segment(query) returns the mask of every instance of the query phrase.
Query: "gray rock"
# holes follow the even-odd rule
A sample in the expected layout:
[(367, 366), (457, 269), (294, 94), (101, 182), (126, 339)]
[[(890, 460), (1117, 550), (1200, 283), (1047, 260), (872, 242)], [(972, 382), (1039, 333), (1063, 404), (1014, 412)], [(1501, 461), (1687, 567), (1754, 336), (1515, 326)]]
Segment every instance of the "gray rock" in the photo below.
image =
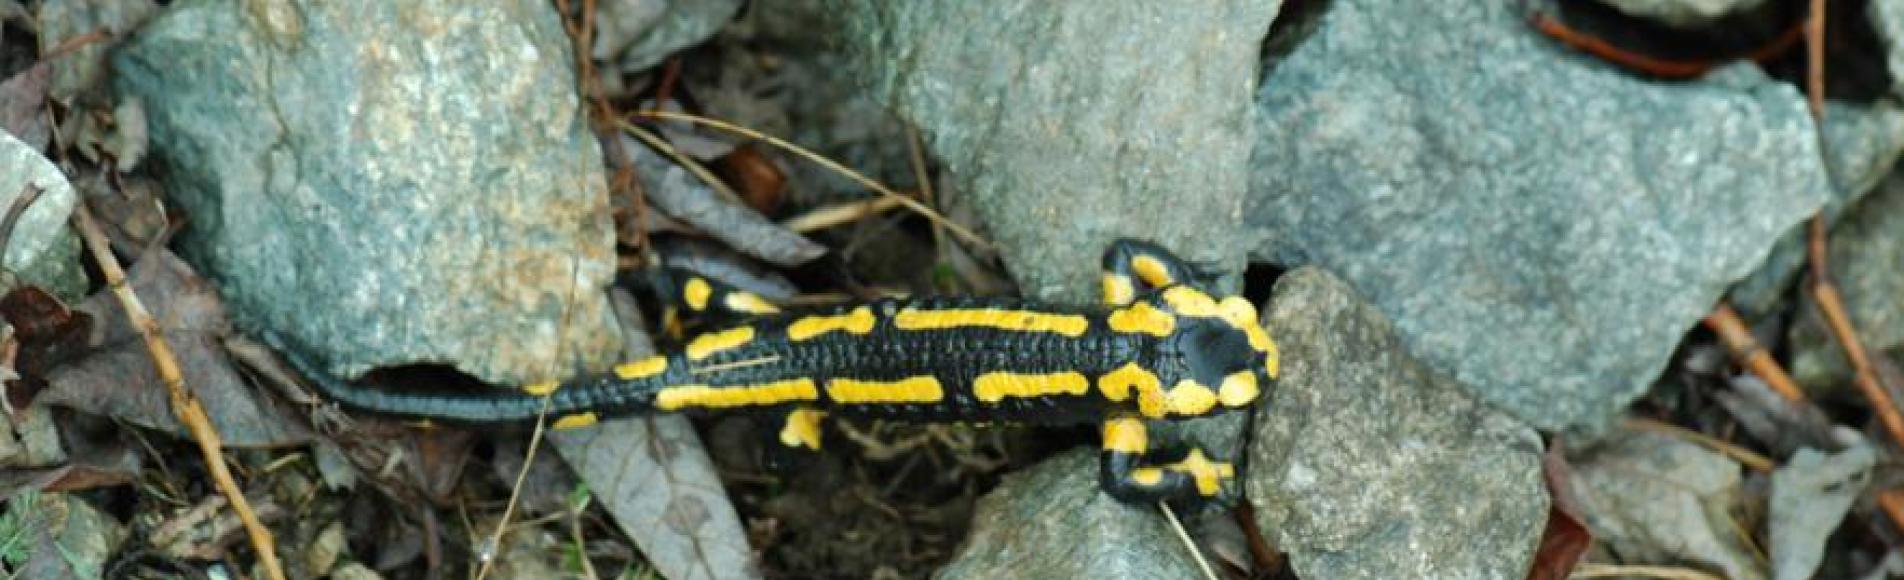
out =
[[(40, 27), (38, 36), (42, 53), (48, 53), (63, 43), (98, 30), (104, 30), (117, 37), (130, 33), (158, 12), (159, 6), (151, 0), (49, 0), (39, 4), (35, 17)], [(112, 42), (94, 42), (80, 47), (70, 54), (52, 61), (54, 72), (49, 88), (51, 98), (70, 105), (76, 96), (99, 85), (105, 76), (107, 54)]]
[(1640, 80), (1565, 49), (1530, 30), (1506, 2), (1344, 0), (1331, 3), (1314, 33), (1268, 71), (1259, 95), (1262, 140), (1255, 151), (1249, 220), (1271, 236), (1261, 255), (1283, 264), (1320, 264), (1338, 273), (1394, 319), (1411, 351), (1495, 404), (1543, 429), (1601, 429), (1657, 376), (1684, 332), (1709, 311), (1722, 290), (1762, 260), (1774, 239), (1823, 203), (1829, 192), (1804, 103), (1794, 88), (1759, 77), (1750, 91), (1696, 83), (1667, 85)]
[(1859, 498), (1871, 480), (1871, 468), (1876, 460), (1876, 453), (1870, 445), (1857, 445), (1835, 454), (1825, 454), (1806, 447), (1793, 455), (1788, 463), (1775, 471), (1772, 476), (1768, 529), (1770, 534), (1770, 548), (1775, 578), (1799, 580), (1813, 577), (1824, 556), (1826, 540), (1842, 521), (1853, 502)]
[(1727, 577), (1739, 580), (1763, 579), (1767, 575), (1754, 561), (1748, 548), (1738, 541), (1738, 524), (1730, 519), (1729, 510), (1739, 502), (1740, 467), (1730, 459), (1683, 440), (1645, 431), (1621, 431), (1606, 439), (1599, 447), (1572, 455), (1575, 489), (1580, 511), (1595, 539), (1612, 551), (1623, 562), (1636, 564), (1695, 563), (1717, 568)]
[[(1820, 133), (1824, 141), (1825, 166), (1833, 184), (1833, 196), (1822, 210), (1828, 222), (1835, 222), (1843, 209), (1869, 193), (1891, 172), (1904, 148), (1904, 109), (1895, 101), (1886, 99), (1865, 106), (1828, 101)], [(1732, 289), (1728, 297), (1733, 306), (1749, 319), (1783, 314), (1790, 289), (1805, 266), (1806, 223), (1799, 223), (1781, 236), (1762, 266)]]
[(1119, 236), (1142, 236), (1228, 270), (1239, 270), (1246, 244), (1238, 243), (1246, 160), (1254, 136), (1247, 94), (1256, 75), (1259, 44), (1280, 4), (1277, 0), (1237, 0), (1203, 5), (1194, 11), (1158, 3), (1051, 3), (1022, 0), (909, 3), (839, 0), (829, 4), (846, 22), (843, 39), (875, 93), (928, 133), (930, 147), (958, 179), (959, 191), (969, 194), (1027, 297), (1094, 303), (1098, 257), (1106, 241)]
[(613, 235), (598, 145), (578, 113), (567, 37), (547, 2), (363, 1), (292, 6), (268, 1), (245, 11), (225, 0), (176, 2), (115, 56), (118, 88), (145, 98), (155, 156), (165, 163), (169, 192), (193, 220), (179, 242), (189, 258), (215, 279), (235, 314), (250, 325), (273, 328), (329, 359), (332, 373), (349, 376), (375, 366), (423, 361), (449, 362), (487, 381), (514, 382), (571, 373), (578, 364), (608, 364), (621, 343), (602, 292), (613, 276)]
[(1867, 15), (1887, 50), (1885, 59), (1889, 73), (1893, 83), (1891, 93), (1897, 97), (1904, 98), (1904, 0), (1871, 0), (1867, 7)]
[(653, 66), (680, 49), (696, 44), (710, 37), (731, 19), (742, 4), (741, 0), (610, 0), (597, 5), (597, 35), (592, 51), (594, 58), (615, 63), (622, 72), (637, 72)]
[(77, 197), (74, 189), (61, 171), (33, 147), (0, 130), (0, 216), (7, 211), (29, 183), (41, 189), (41, 195), (22, 215), (6, 244), (4, 258), (0, 266), (18, 278), (5, 281), (4, 287), (9, 290), (18, 283), (37, 285), (69, 300), (75, 300), (85, 292), (86, 279), (78, 256), (81, 244), (67, 225)]
[(959, 552), (936, 576), (942, 580), (1007, 578), (1193, 578), (1201, 573), (1156, 508), (1124, 505), (1098, 490), (1098, 458), (1093, 450), (1081, 449), (1046, 461), (1006, 477), (999, 487), (978, 502), (970, 533)]
[[(1904, 269), (1898, 266), (1904, 263), (1904, 171), (1891, 176), (1833, 227), (1828, 239), (1828, 263), (1846, 309), (1866, 349), (1887, 350), (1904, 346)], [(1842, 350), (1815, 308), (1803, 308), (1790, 330), (1790, 345), (1793, 353), (1790, 367), (1794, 379), (1809, 389), (1826, 389), (1849, 380), (1852, 372)]]
[(1751, 9), (1761, 4), (1765, 0), (1602, 0), (1607, 4), (1629, 15), (1655, 20), (1671, 25), (1686, 27), (1708, 24), (1721, 17)]
[(1465, 394), (1454, 382), (1409, 357), (1390, 322), (1337, 277), (1315, 267), (1290, 271), (1277, 285), (1265, 323), (1280, 345), (1283, 375), (1276, 389), (1261, 405), (1247, 478), (1261, 526), (1287, 554), (1297, 575), (1306, 578), (1524, 578), (1548, 514), (1547, 496), (1541, 477), (1542, 444), (1536, 431)]

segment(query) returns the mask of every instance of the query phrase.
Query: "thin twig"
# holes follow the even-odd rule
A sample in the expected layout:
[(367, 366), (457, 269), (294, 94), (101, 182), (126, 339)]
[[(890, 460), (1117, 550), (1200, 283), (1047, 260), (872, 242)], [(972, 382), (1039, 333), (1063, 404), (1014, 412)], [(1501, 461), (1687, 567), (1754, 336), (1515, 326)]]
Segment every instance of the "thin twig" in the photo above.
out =
[(1728, 303), (1722, 302), (1704, 319), (1704, 324), (1716, 334), (1727, 347), (1731, 354), (1746, 369), (1765, 381), (1768, 386), (1789, 401), (1796, 402), (1805, 400), (1804, 394), (1779, 364), (1769, 355), (1768, 350), (1759, 343), (1735, 310)]
[(194, 394), (187, 389), (176, 357), (162, 333), (158, 323), (142, 305), (111, 252), (105, 236), (83, 203), (75, 205), (73, 221), (130, 322), (143, 338), (155, 368), (170, 397), (172, 410), (197, 443), (207, 468), (219, 488), (243, 524), (266, 575), (274, 580), (283, 580), (285, 576), (278, 561), (272, 534), (256, 516), (223, 459), (222, 442), (207, 413)]
[(0, 218), (0, 260), (3, 260), (10, 243), (11, 236), (20, 218), (43, 194), (45, 190), (30, 182), (25, 184), (8, 209), (4, 216)]
[(1904, 415), (1900, 415), (1894, 400), (1885, 386), (1881, 384), (1872, 366), (1868, 355), (1848, 315), (1835, 285), (1831, 280), (1824, 255), (1825, 239), (1822, 216), (1814, 216), (1810, 226), (1810, 247), (1812, 271), (1812, 292), (1814, 301), (1843, 349), (1854, 371), (1854, 383), (1873, 408), (1887, 433), (1896, 444), (1904, 447)]
[(1628, 577), (1653, 578), (1667, 580), (1723, 580), (1720, 576), (1690, 568), (1640, 565), (1619, 565), (1588, 563), (1582, 563), (1570, 574), (1569, 579), (1582, 579)]
[(737, 205), (746, 205), (741, 196), (709, 170), (689, 156), (681, 152), (659, 136), (631, 123), (618, 119), (614, 121), (620, 129), (629, 133), (671, 159), (701, 180), (728, 201)]
[(1878, 505), (1887, 515), (1890, 520), (1901, 529), (1904, 529), (1904, 524), (1898, 524), (1904, 521), (1904, 489), (1893, 488), (1880, 491), (1876, 497)]
[(1709, 448), (1736, 461), (1745, 466), (1758, 472), (1771, 473), (1776, 467), (1776, 463), (1765, 456), (1706, 434), (1673, 424), (1651, 419), (1634, 417), (1626, 419), (1625, 424), (1628, 428), (1658, 432), (1685, 439)]
[(797, 233), (807, 233), (858, 221), (870, 216), (888, 211), (901, 205), (896, 199), (887, 197), (878, 197), (817, 208), (781, 222), (781, 227)]
[(1814, 121), (1821, 121), (1824, 113), (1824, 78), (1825, 63), (1824, 38), (1826, 19), (1825, 0), (1811, 0), (1809, 14), (1805, 24), (1805, 33), (1807, 64), (1806, 89), (1808, 105)]
[[(915, 126), (907, 123), (906, 132), (909, 164), (912, 168), (921, 200), (928, 205), (937, 205), (936, 195), (927, 170), (921, 135)], [(944, 228), (935, 220), (931, 225), (935, 250), (943, 247)]]
[(1218, 580), (1216, 574), (1177, 516), (1167, 503), (1159, 501), (1157, 506), (1166, 518), (1170, 526), (1191, 555), (1194, 560), (1207, 580)]
[(1663, 78), (1681, 79), (1697, 77), (1727, 62), (1740, 59), (1761, 62), (1768, 60), (1788, 50), (1802, 38), (1807, 27), (1804, 21), (1790, 28), (1764, 45), (1734, 58), (1677, 60), (1657, 58), (1621, 48), (1591, 34), (1574, 29), (1546, 14), (1534, 13), (1530, 18), (1531, 25), (1539, 32), (1569, 47), (1620, 67)]
[(799, 146), (783, 140), (751, 129), (715, 119), (671, 111), (648, 110), (631, 113), (636, 116), (654, 119), (668, 119), (686, 121), (759, 140), (802, 157), (845, 176), (878, 193), (898, 200), (909, 209), (944, 227), (969, 243), (987, 250), (995, 248), (990, 242), (919, 202), (906, 197), (880, 183), (825, 157)]

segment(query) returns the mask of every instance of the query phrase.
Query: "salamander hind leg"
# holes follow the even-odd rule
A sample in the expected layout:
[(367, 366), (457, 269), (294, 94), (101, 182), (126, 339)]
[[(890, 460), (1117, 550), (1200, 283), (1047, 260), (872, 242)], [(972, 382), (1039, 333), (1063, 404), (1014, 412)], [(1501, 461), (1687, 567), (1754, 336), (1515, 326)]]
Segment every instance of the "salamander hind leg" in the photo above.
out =
[(722, 323), (782, 312), (780, 305), (764, 297), (681, 268), (658, 268), (644, 275), (648, 286), (663, 305), (661, 324), (668, 337), (683, 338), (682, 317)]
[[(1143, 420), (1133, 417), (1118, 417), (1107, 420), (1103, 426), (1104, 438), (1101, 456), (1100, 484), (1107, 493), (1126, 503), (1152, 503), (1164, 501), (1183, 506), (1194, 506), (1215, 499), (1222, 490), (1224, 482), (1235, 477), (1235, 469), (1230, 463), (1212, 461), (1201, 449), (1192, 448), (1180, 453), (1150, 452), (1147, 431)], [(1166, 460), (1160, 458), (1170, 455), (1177, 455)]]
[(780, 424), (775, 443), (768, 445), (763, 457), (767, 468), (775, 472), (794, 473), (807, 466), (815, 459), (822, 447), (822, 435), (825, 412), (815, 408), (799, 407), (787, 412), (780, 420)]

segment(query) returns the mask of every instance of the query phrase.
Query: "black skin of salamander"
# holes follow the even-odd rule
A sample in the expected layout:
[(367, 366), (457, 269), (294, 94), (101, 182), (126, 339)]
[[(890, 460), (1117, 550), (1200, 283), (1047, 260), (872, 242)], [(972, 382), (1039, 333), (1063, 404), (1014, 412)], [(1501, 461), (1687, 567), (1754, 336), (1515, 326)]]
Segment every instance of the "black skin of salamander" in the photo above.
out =
[[(893, 380), (926, 375), (936, 377), (946, 390), (941, 402), (833, 405), (822, 388), (819, 400), (801, 405), (828, 411), (831, 416), (887, 419), (911, 422), (1008, 422), (1048, 425), (1068, 425), (1101, 421), (1110, 404), (1090, 389), (1084, 395), (1008, 398), (993, 404), (980, 403), (969, 390), (977, 374), (1004, 368), (1017, 373), (1077, 372), (1093, 378), (1132, 361), (1150, 369), (1164, 361), (1145, 360), (1157, 337), (1112, 332), (1102, 326), (1105, 308), (1054, 305), (1013, 299), (949, 297), (945, 298), (886, 299), (763, 316), (743, 323), (756, 329), (754, 341), (689, 364), (681, 350), (670, 352), (667, 372), (650, 379), (624, 382), (608, 372), (564, 383), (548, 400), (548, 417), (591, 411), (604, 418), (651, 413), (658, 388), (682, 384), (734, 385), (809, 378), (822, 385), (835, 376), (865, 380)], [(513, 389), (447, 392), (395, 389), (338, 380), (275, 335), (266, 335), (266, 342), (278, 348), (295, 369), (314, 380), (329, 398), (356, 410), (459, 424), (533, 421), (543, 410), (543, 398)], [(892, 327), (891, 314), (909, 306), (927, 310), (991, 308), (1086, 316), (1092, 325), (1079, 337), (975, 327), (901, 331)], [(786, 325), (805, 316), (845, 314), (861, 306), (871, 307), (879, 320), (869, 335), (831, 332), (796, 343), (785, 338)], [(776, 362), (741, 367), (712, 377), (694, 375), (690, 369), (772, 357)], [(773, 405), (731, 410), (783, 415), (795, 405)], [(692, 407), (679, 412), (697, 414), (709, 411)]]

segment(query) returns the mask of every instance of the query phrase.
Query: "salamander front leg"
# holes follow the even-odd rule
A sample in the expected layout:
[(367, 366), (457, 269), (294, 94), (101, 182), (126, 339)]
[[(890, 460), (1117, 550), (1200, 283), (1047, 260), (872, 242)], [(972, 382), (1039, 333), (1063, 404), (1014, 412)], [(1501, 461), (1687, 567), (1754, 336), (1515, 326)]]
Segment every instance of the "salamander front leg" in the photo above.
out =
[(1199, 449), (1192, 448), (1180, 459), (1173, 462), (1153, 465), (1145, 463), (1149, 451), (1146, 426), (1143, 420), (1133, 417), (1118, 417), (1107, 420), (1103, 425), (1103, 441), (1100, 478), (1102, 488), (1114, 497), (1128, 503), (1153, 503), (1161, 501), (1183, 504), (1193, 504), (1212, 499), (1221, 491), (1223, 481), (1234, 477), (1235, 472), (1232, 464), (1212, 461)]
[(1130, 304), (1140, 292), (1174, 285), (1195, 283), (1204, 277), (1200, 271), (1156, 244), (1130, 239), (1118, 239), (1110, 245), (1103, 256), (1101, 265), (1104, 302), (1109, 305), (1122, 306)]

